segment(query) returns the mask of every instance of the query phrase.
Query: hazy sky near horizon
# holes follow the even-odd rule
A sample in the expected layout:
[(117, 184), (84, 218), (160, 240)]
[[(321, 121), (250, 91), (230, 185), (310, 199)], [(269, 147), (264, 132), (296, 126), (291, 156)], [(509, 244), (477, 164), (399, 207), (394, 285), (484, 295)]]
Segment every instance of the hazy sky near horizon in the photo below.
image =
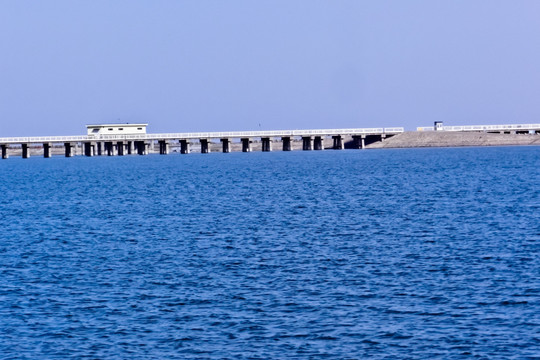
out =
[(149, 132), (164, 132), (405, 126), (409, 130), (439, 120), (448, 125), (522, 123), (540, 123), (540, 0), (454, 0), (450, 1), (414, 0), (403, 1), (319, 0), (207, 0), (197, 1), (165, 0), (20, 1), (0, 0), (0, 136), (64, 135), (85, 133), (85, 124), (120, 122), (149, 122)]

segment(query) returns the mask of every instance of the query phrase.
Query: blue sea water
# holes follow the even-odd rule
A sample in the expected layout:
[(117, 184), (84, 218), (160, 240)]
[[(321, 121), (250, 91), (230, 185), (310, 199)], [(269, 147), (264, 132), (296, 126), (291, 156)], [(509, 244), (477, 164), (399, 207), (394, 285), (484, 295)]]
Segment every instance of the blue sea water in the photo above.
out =
[(470, 148), (207, 154), (84, 158), (11, 158), (0, 162), (0, 359), (73, 358), (106, 359), (462, 359), (540, 359), (540, 147), (501, 147), (497, 148)]

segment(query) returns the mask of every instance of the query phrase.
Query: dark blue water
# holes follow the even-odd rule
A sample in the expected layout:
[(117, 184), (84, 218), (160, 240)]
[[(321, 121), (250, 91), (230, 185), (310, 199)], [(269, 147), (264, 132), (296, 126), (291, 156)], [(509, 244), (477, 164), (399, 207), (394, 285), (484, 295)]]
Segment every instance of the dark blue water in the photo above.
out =
[(250, 153), (99, 158), (12, 158), (0, 162), (0, 358), (224, 359), (486, 358), (540, 358), (540, 147), (506, 148), (486, 148)]

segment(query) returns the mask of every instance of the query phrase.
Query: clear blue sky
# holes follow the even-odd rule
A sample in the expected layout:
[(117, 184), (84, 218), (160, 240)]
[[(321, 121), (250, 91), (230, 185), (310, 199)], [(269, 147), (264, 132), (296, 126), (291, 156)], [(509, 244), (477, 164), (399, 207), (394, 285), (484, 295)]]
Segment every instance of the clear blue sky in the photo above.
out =
[(212, 1), (152, 0), (30, 1), (0, 0), (0, 136), (83, 134), (87, 123), (120, 122), (148, 122), (152, 132), (403, 126), (410, 129), (442, 120), (448, 125), (522, 123), (540, 123), (540, 0), (406, 0), (385, 1), (337, 0), (244, 0)]

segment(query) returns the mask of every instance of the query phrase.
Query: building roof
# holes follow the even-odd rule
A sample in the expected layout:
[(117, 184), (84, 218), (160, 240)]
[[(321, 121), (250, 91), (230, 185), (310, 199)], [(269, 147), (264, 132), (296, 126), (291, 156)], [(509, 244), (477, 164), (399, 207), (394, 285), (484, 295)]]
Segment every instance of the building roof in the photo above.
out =
[(134, 124), (130, 123), (120, 124), (116, 123), (114, 124), (90, 124), (85, 126), (88, 127), (101, 127), (120, 126), (128, 127), (131, 126), (131, 127), (138, 126), (146, 126), (149, 124), (145, 123), (136, 123)]

